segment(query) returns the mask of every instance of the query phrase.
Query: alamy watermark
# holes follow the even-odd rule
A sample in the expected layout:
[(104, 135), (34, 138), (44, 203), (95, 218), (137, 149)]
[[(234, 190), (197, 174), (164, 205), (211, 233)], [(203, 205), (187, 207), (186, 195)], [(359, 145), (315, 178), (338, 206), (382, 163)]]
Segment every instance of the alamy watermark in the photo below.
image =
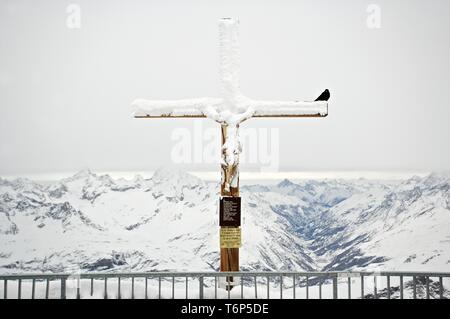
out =
[(67, 6), (66, 9), (67, 18), (66, 19), (66, 27), (70, 29), (80, 29), (81, 27), (81, 8), (79, 4), (72, 3)]
[(380, 29), (381, 27), (381, 7), (377, 4), (369, 4), (366, 10), (368, 14), (366, 21), (367, 28), (372, 29)]
[[(177, 128), (172, 131), (171, 138), (173, 142), (171, 153), (171, 159), (173, 163), (180, 164), (219, 164), (221, 160), (221, 133), (219, 127), (211, 127), (205, 128), (201, 120), (194, 120), (191, 128)], [(261, 171), (274, 172), (279, 170), (279, 128), (240, 128), (239, 133), (242, 146), (242, 152), (239, 159), (240, 164), (248, 164), (257, 166)]]

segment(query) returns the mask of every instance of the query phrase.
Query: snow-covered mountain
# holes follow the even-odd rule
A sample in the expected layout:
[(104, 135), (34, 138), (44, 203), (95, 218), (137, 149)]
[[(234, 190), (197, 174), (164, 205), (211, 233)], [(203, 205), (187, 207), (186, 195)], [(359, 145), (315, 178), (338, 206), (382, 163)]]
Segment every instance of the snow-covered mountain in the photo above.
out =
[[(107, 175), (99, 176), (87, 170), (52, 184), (41, 184), (23, 179), (11, 181), (0, 179), (0, 273), (34, 272), (103, 271), (128, 271), (175, 270), (179, 271), (216, 270), (219, 264), (218, 243), (218, 184), (206, 182), (183, 172), (161, 169), (149, 180), (138, 176), (131, 180), (113, 179)], [(241, 252), (241, 269), (246, 270), (354, 270), (359, 269), (448, 271), (450, 267), (450, 175), (433, 174), (423, 178), (416, 177), (400, 182), (384, 182), (364, 180), (313, 180), (296, 182), (285, 180), (276, 185), (254, 185), (241, 187), (243, 218), (243, 248)]]

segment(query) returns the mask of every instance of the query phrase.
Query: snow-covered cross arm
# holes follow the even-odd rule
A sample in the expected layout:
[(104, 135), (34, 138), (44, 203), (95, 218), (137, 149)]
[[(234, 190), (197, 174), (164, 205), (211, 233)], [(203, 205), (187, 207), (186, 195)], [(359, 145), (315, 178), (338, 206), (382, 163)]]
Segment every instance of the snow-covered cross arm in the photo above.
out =
[[(204, 110), (211, 109), (219, 110), (223, 104), (223, 100), (219, 98), (198, 98), (196, 99), (168, 100), (148, 100), (138, 99), (134, 101), (132, 105), (134, 109), (133, 117), (137, 118), (206, 118), (208, 113)], [(297, 101), (266, 101), (250, 100), (248, 104), (252, 107), (254, 111), (250, 117), (325, 117), (328, 113), (328, 100), (307, 102)]]
[(131, 104), (134, 110), (133, 114), (135, 118), (162, 118), (166, 117), (173, 118), (200, 118), (205, 117), (203, 110), (208, 107), (218, 107), (221, 103), (222, 99), (212, 98), (197, 98), (195, 99), (167, 100), (149, 100), (137, 99)]
[[(252, 101), (255, 111), (252, 117), (324, 117), (328, 115), (328, 98), (327, 100), (319, 101), (304, 102), (300, 101), (257, 101), (259, 100)], [(322, 95), (329, 91), (326, 89)]]
[(176, 100), (147, 100), (139, 99), (134, 101), (132, 105), (134, 109), (133, 117), (140, 118), (200, 118), (207, 117), (226, 125), (235, 125), (252, 117), (325, 117), (328, 113), (328, 101), (330, 94), (327, 89), (314, 101), (307, 102), (297, 101), (260, 101), (251, 99), (243, 95), (240, 90), (238, 30), (238, 20), (226, 18), (219, 21), (220, 46), (220, 73), (223, 91), (223, 98), (200, 98)]

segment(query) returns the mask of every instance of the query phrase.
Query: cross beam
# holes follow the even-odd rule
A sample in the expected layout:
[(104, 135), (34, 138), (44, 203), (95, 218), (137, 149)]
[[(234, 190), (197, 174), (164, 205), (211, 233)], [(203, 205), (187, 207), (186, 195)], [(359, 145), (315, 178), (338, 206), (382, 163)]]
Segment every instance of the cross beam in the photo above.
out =
[[(241, 149), (239, 138), (239, 124), (252, 117), (257, 118), (326, 117), (328, 113), (328, 101), (330, 94), (327, 89), (314, 101), (265, 101), (249, 99), (240, 92), (239, 77), (238, 20), (225, 18), (219, 20), (220, 66), (220, 71), (223, 93), (221, 98), (202, 98), (175, 100), (148, 100), (138, 99), (132, 103), (134, 118), (209, 118), (221, 124), (222, 140), (222, 155), (221, 170), (222, 174), (221, 197), (239, 197), (239, 156)], [(239, 248), (221, 248), (220, 271), (239, 271)], [(232, 289), (228, 285), (226, 289)]]
[[(209, 106), (220, 106), (224, 103), (222, 99), (208, 98), (201, 98), (197, 99), (184, 99), (171, 101), (161, 100), (156, 100), (152, 101), (139, 99), (134, 101), (132, 105), (135, 110), (133, 114), (135, 118), (206, 118), (208, 117), (202, 110)], [(252, 101), (248, 105), (256, 109), (251, 117), (258, 118), (296, 117), (326, 117), (328, 114), (328, 105), (327, 100), (320, 101), (306, 102), (294, 101), (290, 102), (284, 101)], [(328, 90), (325, 90), (322, 95), (329, 95)]]

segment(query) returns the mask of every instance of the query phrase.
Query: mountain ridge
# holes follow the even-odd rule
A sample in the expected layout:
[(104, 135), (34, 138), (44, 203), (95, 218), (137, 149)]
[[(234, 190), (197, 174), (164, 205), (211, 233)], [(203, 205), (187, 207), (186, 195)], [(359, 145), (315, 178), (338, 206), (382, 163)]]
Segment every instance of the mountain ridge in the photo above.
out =
[[(45, 185), (21, 178), (11, 181), (0, 178), (0, 272), (72, 271), (78, 269), (93, 271), (217, 270), (219, 257), (217, 200), (219, 196), (219, 183), (208, 182), (181, 171), (160, 169), (150, 178), (146, 179), (138, 175), (129, 180), (111, 178), (108, 174), (101, 175), (85, 170), (67, 178)], [(243, 236), (243, 248), (241, 252), (241, 270), (328, 270), (383, 269), (445, 270), (450, 264), (450, 175), (434, 173), (424, 177), (415, 177), (402, 181), (388, 183), (363, 179), (353, 180), (306, 180), (295, 182), (286, 179), (275, 185), (249, 185), (241, 187)], [(416, 237), (418, 242), (411, 247)]]

